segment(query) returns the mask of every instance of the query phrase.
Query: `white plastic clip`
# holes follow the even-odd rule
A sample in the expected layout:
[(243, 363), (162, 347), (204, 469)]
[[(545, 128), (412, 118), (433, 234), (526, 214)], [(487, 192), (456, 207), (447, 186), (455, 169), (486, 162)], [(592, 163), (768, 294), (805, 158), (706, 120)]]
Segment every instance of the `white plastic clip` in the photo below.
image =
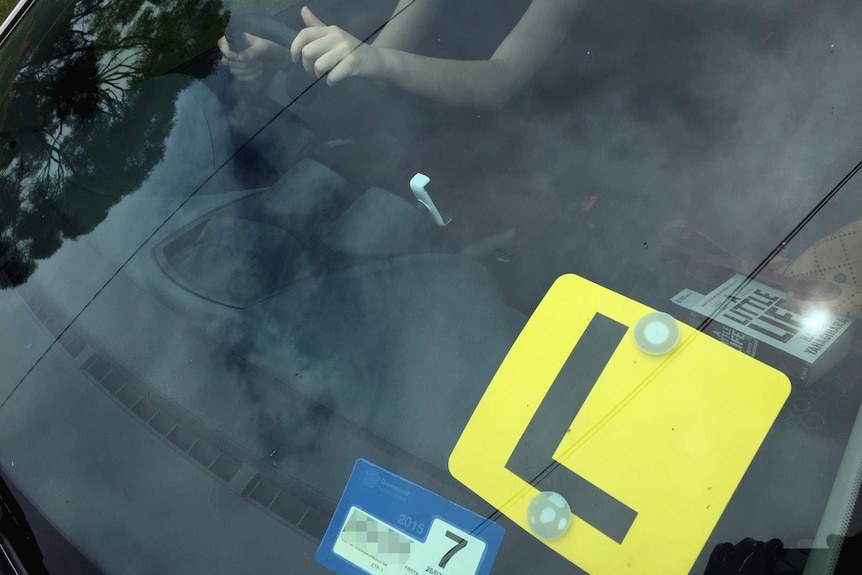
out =
[(429, 177), (421, 173), (417, 173), (410, 181), (410, 186), (413, 193), (419, 203), (429, 211), (433, 219), (438, 226), (446, 226), (453, 220), (450, 216), (442, 214), (437, 208), (424, 187), (431, 181)]

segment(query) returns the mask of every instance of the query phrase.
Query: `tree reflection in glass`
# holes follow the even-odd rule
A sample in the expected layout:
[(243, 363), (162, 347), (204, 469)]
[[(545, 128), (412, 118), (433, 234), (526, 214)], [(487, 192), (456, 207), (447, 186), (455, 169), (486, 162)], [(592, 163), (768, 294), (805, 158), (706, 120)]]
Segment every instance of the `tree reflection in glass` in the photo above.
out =
[(174, 123), (176, 99), (183, 87), (183, 81), (171, 83), (172, 90), (148, 89), (145, 81), (187, 64), (190, 55), (201, 55), (194, 71), (184, 70), (186, 84), (211, 72), (218, 61), (211, 49), (224, 30), (229, 15), (218, 0), (156, 0), (144, 3), (133, 0), (79, 0), (75, 2), (44, 0), (33, 7), (26, 26), (17, 28), (4, 44), (0, 60), (0, 84), (6, 92), (0, 103), (0, 288), (23, 284), (36, 268), (36, 261), (53, 255), (65, 239), (74, 239), (93, 230), (122, 197), (138, 189), (165, 154), (165, 141)]

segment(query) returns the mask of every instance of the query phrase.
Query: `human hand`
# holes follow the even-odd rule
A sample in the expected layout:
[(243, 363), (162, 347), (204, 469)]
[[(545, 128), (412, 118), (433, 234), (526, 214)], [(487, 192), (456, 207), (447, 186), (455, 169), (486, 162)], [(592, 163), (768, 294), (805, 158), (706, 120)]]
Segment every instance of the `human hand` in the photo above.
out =
[(227, 66), (232, 74), (240, 81), (250, 81), (258, 79), (267, 68), (271, 69), (277, 67), (288, 58), (288, 49), (280, 44), (246, 33), (242, 33), (242, 38), (238, 41), (247, 45), (244, 49), (235, 52), (236, 46), (232, 47), (224, 36), (218, 40), (218, 46), (222, 54), (222, 63)]
[(308, 7), (303, 7), (301, 13), (303, 20), (307, 27), (300, 31), (290, 47), (291, 58), (295, 64), (301, 63), (306, 71), (320, 77), (327, 74), (327, 85), (334, 85), (345, 78), (353, 76), (376, 77), (382, 69), (382, 60), (379, 50), (360, 41), (337, 26), (328, 26), (315, 16)]

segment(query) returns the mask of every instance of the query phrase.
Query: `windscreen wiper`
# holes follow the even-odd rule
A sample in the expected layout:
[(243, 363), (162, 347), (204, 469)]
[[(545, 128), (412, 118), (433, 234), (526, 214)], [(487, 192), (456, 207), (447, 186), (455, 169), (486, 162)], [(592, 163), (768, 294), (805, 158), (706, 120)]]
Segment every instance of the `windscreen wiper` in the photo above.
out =
[(5, 481), (0, 475), (0, 575), (48, 575), (43, 562), (43, 557), (31, 528), (27, 521), (23, 511)]

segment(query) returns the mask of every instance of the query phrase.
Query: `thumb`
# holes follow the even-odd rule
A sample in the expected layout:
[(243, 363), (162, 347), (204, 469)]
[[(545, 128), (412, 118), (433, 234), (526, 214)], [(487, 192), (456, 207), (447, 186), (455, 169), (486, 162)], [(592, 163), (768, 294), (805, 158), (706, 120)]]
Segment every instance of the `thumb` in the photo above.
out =
[(306, 6), (304, 6), (301, 11), (301, 15), (304, 22), (306, 26), (311, 27), (325, 27), (326, 24), (316, 17), (310, 9)]

